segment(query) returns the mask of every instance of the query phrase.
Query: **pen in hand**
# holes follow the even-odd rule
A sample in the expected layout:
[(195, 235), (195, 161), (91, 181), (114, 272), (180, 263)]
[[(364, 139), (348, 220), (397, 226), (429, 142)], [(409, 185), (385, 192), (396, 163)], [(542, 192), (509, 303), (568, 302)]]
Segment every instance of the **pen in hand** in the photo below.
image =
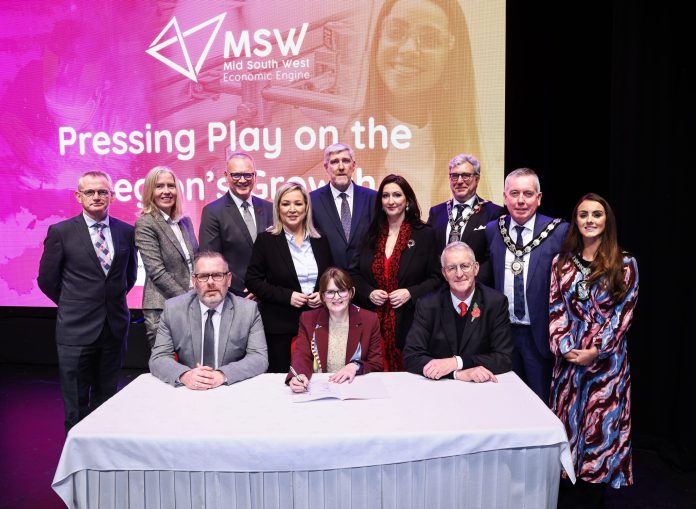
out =
[(290, 370), (294, 377), (298, 382), (304, 386), (304, 390), (306, 391), (308, 386), (307, 387), (307, 383), (301, 380), (300, 377), (300, 376), (295, 369), (291, 366), (290, 365)]

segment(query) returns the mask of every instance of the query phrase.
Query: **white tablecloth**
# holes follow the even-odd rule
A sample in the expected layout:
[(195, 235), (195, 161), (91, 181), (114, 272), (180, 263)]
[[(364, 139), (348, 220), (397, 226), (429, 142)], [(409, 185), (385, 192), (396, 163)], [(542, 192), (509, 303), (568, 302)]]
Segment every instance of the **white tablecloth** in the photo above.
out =
[[(284, 375), (262, 375), (234, 385), (204, 392), (172, 387), (147, 374), (139, 377), (71, 430), (66, 441), (52, 486), (69, 507), (168, 507), (174, 497), (179, 508), (183, 499), (188, 507), (554, 507), (561, 465), (573, 476), (566, 434), (561, 423), (513, 372), (499, 376), (499, 383), (475, 384), (445, 380), (434, 381), (406, 373), (376, 373), (364, 376), (362, 383), (378, 377), (386, 387), (390, 398), (370, 400), (324, 400), (293, 404), (293, 395), (283, 383)], [(486, 502), (476, 503), (475, 497), (486, 497)], [(475, 487), (478, 477), (486, 486)]]

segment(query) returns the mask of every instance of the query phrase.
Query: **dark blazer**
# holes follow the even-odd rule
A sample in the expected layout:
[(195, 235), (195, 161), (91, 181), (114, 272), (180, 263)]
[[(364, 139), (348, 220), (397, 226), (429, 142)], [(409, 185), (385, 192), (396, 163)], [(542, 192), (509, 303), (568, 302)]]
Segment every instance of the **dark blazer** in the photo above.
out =
[[(480, 266), (477, 281), (489, 286), (493, 286), (493, 273), (488, 261), (489, 256), (485, 233), (486, 226), (490, 221), (498, 218), (504, 212), (504, 208), (491, 202), (486, 202), (477, 213), (469, 218), (461, 235), (460, 240), (466, 243), (471, 247)], [(438, 248), (441, 253), (447, 243), (446, 231), (448, 224), (447, 201), (434, 206), (430, 209), (427, 224), (434, 228)], [(477, 196), (477, 201), (481, 199)]]
[[(237, 295), (244, 296), (245, 276), (252, 251), (253, 241), (239, 210), (229, 192), (203, 208), (199, 233), (200, 251), (208, 250), (221, 253), (227, 262), (232, 273), (232, 280), (230, 290)], [(273, 222), (273, 208), (272, 203), (252, 196), (253, 211), (255, 218), (258, 233), (265, 231)]]
[[(408, 302), (399, 308), (395, 309), (396, 325), (395, 339), (398, 348), (403, 349), (405, 337), (411, 325), (416, 301), (422, 296), (441, 286), (444, 282), (440, 269), (439, 254), (436, 247), (434, 230), (426, 225), (412, 228), (411, 240), (415, 243), (411, 247), (407, 247), (401, 256), (399, 270), (397, 275), (398, 287), (408, 289), (412, 297)], [(350, 273), (356, 286), (356, 303), (373, 311), (375, 307), (369, 298), (370, 293), (378, 288), (372, 272), (372, 265), (374, 258), (374, 247), (365, 243), (356, 254), (351, 265)]]
[(371, 189), (354, 183), (353, 187), (354, 191), (350, 238), (346, 238), (329, 184), (322, 187), (310, 193), (310, 198), (312, 203), (314, 224), (329, 241), (335, 266), (342, 268), (347, 270), (356, 251), (366, 234), (374, 215), (374, 205), (377, 192)]
[[(144, 286), (143, 297), (143, 309), (163, 309), (165, 300), (185, 293), (190, 289), (191, 276), (182, 247), (172, 229), (159, 211), (155, 210), (153, 213), (145, 214), (138, 218), (135, 225), (135, 242), (141, 256), (147, 275)], [(190, 217), (182, 217), (178, 223), (190, 257), (192, 261), (198, 250), (198, 245)]]
[(134, 230), (132, 226), (109, 215), (109, 225), (114, 251), (111, 267), (106, 277), (97, 257), (84, 216), (81, 212), (77, 217), (60, 222), (49, 227), (39, 268), (38, 284), (42, 291), (58, 306), (56, 325), (56, 343), (68, 345), (89, 345), (97, 340), (108, 316), (108, 323), (114, 337), (120, 338), (125, 342), (128, 332), (130, 317), (126, 296), (135, 283), (137, 274), (137, 255), (134, 243)]
[[(511, 369), (511, 357), (513, 350), (507, 298), (503, 294), (477, 282), (469, 310), (465, 317), (466, 323), (461, 340), (457, 338), (455, 318), (449, 286), (418, 300), (413, 324), (407, 336), (404, 351), (404, 363), (407, 371), (422, 375), (424, 366), (431, 360), (451, 357), (457, 355), (463, 359), (463, 370), (481, 365), (495, 374), (506, 372)], [(481, 316), (474, 318), (470, 313), (477, 305)]]
[[(525, 294), (533, 337), (538, 350), (543, 357), (552, 358), (549, 346), (549, 301), (551, 264), (554, 257), (560, 251), (561, 245), (567, 233), (568, 223), (561, 221), (542, 244), (531, 251), (528, 264), (524, 267), (527, 272)], [(504, 292), (505, 264), (505, 257), (507, 249), (503, 241), (498, 225), (498, 220), (493, 220), (486, 226), (486, 237), (489, 245), (490, 261), (493, 272), (496, 290)], [(539, 235), (553, 219), (537, 213), (535, 223), (534, 236)], [(510, 217), (508, 214), (505, 219), (505, 224), (509, 231)]]
[[(296, 308), (289, 303), (293, 291), (302, 293), (302, 291), (292, 259), (287, 240), (283, 232), (277, 235), (267, 232), (262, 232), (258, 236), (254, 245), (246, 276), (247, 287), (261, 302), (261, 314), (266, 334), (296, 334), (301, 313), (310, 307)], [(321, 274), (332, 265), (331, 253), (328, 241), (325, 237), (309, 239), (318, 268), (318, 276), (314, 291), (318, 291)]]
[[(361, 354), (354, 359), (361, 361), (360, 375), (383, 370), (382, 349), (382, 341), (379, 322), (376, 313), (351, 305), (349, 309), (349, 330), (347, 343), (345, 363), (347, 364), (353, 360), (359, 346)], [(314, 335), (323, 373), (327, 370), (327, 362), (329, 327), (329, 311), (323, 307), (302, 313), (294, 351), (291, 364), (298, 373), (307, 375), (308, 380), (312, 378), (314, 357), (311, 349), (312, 339)], [(286, 379), (286, 384), (293, 377), (291, 372)]]

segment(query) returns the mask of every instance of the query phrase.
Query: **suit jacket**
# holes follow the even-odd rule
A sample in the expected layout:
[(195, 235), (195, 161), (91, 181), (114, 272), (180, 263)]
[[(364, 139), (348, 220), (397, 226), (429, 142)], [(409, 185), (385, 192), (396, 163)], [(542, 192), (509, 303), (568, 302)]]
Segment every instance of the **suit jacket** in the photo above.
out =
[[(202, 316), (198, 297), (195, 291), (191, 291), (166, 301), (149, 363), (151, 373), (162, 381), (176, 386), (181, 375), (195, 366), (197, 362), (201, 362), (202, 326)], [(261, 319), (256, 302), (227, 294), (222, 310), (220, 324), (218, 350), (218, 370), (222, 371), (230, 384), (264, 373), (268, 366), (266, 342)], [(175, 359), (175, 353), (178, 357), (178, 363)]]
[[(203, 208), (199, 233), (200, 247), (201, 251), (209, 250), (221, 253), (227, 262), (232, 273), (231, 292), (243, 297), (246, 285), (245, 276), (254, 243), (238, 208), (228, 192), (218, 199)], [(272, 203), (252, 196), (253, 209), (258, 233), (263, 232), (273, 224), (273, 208)]]
[[(166, 299), (186, 293), (190, 289), (191, 276), (184, 252), (170, 225), (166, 222), (159, 210), (153, 213), (145, 214), (139, 217), (135, 225), (135, 243), (140, 253), (147, 275), (144, 286), (142, 309), (162, 309)], [(182, 217), (179, 222), (179, 226), (190, 257), (192, 261), (198, 250), (198, 245), (190, 217)]]
[[(395, 337), (397, 347), (402, 349), (404, 345), (404, 340), (412, 321), (416, 301), (422, 296), (434, 290), (443, 284), (434, 231), (430, 226), (424, 225), (420, 227), (413, 227), (411, 235), (412, 247), (407, 247), (401, 255), (399, 270), (397, 275), (398, 287), (408, 289), (411, 295), (411, 299), (399, 308), (395, 309), (396, 325)], [(375, 307), (369, 298), (370, 293), (378, 287), (372, 272), (372, 265), (375, 254), (375, 248), (365, 243), (356, 254), (351, 267), (350, 272), (356, 287), (356, 303), (373, 311)]]
[[(549, 347), (549, 309), (550, 275), (552, 260), (559, 251), (568, 229), (568, 223), (562, 222), (557, 225), (551, 233), (549, 237), (530, 253), (529, 262), (524, 266), (527, 272), (525, 294), (533, 337), (538, 350), (541, 355), (548, 358), (552, 357)], [(485, 231), (489, 247), (490, 261), (493, 272), (496, 290), (504, 292), (505, 264), (505, 257), (507, 249), (500, 233), (497, 219), (489, 223)], [(537, 213), (535, 222), (534, 237), (538, 236), (553, 219)], [(504, 220), (509, 231), (510, 219), (509, 214)]]
[[(491, 202), (486, 202), (477, 213), (470, 217), (461, 235), (460, 240), (466, 243), (471, 247), (481, 267), (476, 280), (488, 286), (493, 286), (493, 275), (489, 262), (488, 245), (486, 241), (485, 232), (486, 225), (492, 220), (496, 219), (504, 212), (503, 208)], [(446, 233), (449, 220), (447, 212), (447, 201), (434, 206), (430, 209), (427, 223), (434, 228), (438, 248), (441, 253), (447, 243)], [(477, 197), (477, 201), (481, 199)]]
[(329, 241), (335, 266), (347, 270), (354, 255), (366, 234), (374, 215), (374, 205), (377, 193), (372, 189), (354, 184), (354, 188), (351, 228), (348, 240), (346, 238), (332, 192), (328, 184), (310, 193), (310, 198), (312, 203), (314, 224)]
[[(361, 364), (360, 375), (383, 370), (382, 349), (382, 341), (379, 322), (377, 315), (370, 311), (351, 305), (349, 309), (349, 328), (345, 361), (346, 365), (353, 360), (358, 360)], [(306, 375), (309, 380), (312, 376), (314, 359), (311, 346), (314, 336), (322, 368), (322, 372), (326, 372), (329, 334), (329, 311), (323, 307), (302, 313), (291, 364), (298, 373)], [(293, 376), (290, 372), (286, 379), (286, 384)]]
[[(448, 358), (457, 355), (461, 357), (463, 362), (463, 369), (479, 366), (483, 366), (495, 374), (511, 370), (511, 357), (513, 350), (507, 298), (502, 294), (477, 282), (469, 310), (465, 318), (466, 324), (461, 338), (457, 338), (455, 318), (449, 286), (418, 300), (413, 324), (407, 336), (404, 351), (404, 363), (407, 371), (422, 375), (424, 366), (432, 359)], [(481, 315), (475, 318), (471, 312), (477, 305)]]
[[(301, 313), (310, 307), (296, 308), (290, 305), (292, 291), (302, 293), (286, 237), (282, 231), (278, 236), (267, 231), (259, 234), (254, 245), (246, 276), (247, 288), (262, 302), (261, 311), (266, 334), (296, 334)], [(333, 264), (328, 240), (324, 237), (319, 238), (309, 238), (318, 268), (318, 276), (314, 291), (319, 290), (319, 279), (325, 270)]]
[(39, 267), (38, 284), (42, 291), (58, 306), (56, 325), (56, 340), (58, 344), (73, 345), (88, 345), (94, 343), (100, 335), (106, 319), (114, 337), (126, 340), (130, 318), (126, 296), (135, 283), (137, 275), (137, 255), (134, 243), (134, 230), (132, 226), (109, 215), (109, 226), (113, 244), (113, 254), (111, 268), (106, 276), (96, 254), (90, 233), (82, 213), (75, 217), (50, 226), (44, 244), (44, 248)]

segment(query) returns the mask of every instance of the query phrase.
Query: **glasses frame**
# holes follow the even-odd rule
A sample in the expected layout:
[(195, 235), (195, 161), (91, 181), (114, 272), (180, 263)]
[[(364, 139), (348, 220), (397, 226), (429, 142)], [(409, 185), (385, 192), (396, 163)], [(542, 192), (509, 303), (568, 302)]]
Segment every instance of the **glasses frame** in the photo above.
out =
[(466, 183), (471, 182), (474, 178), (479, 176), (479, 174), (474, 172), (475, 173), (455, 172), (449, 172), (449, 178), (450, 182), (454, 183), (459, 182), (460, 178)]
[(454, 274), (454, 275), (458, 274), (459, 270), (465, 274), (470, 273), (473, 269), (476, 263), (477, 262), (471, 263), (462, 263), (458, 265), (449, 265), (444, 268), (445, 272), (449, 274)]
[(232, 180), (236, 182), (240, 181), (243, 178), (248, 181), (254, 179), (256, 175), (256, 172), (252, 172), (234, 173), (226, 172), (227, 176)]
[[(327, 290), (323, 292), (322, 292), (326, 300), (335, 300), (337, 297), (342, 299), (348, 297), (350, 294), (350, 289), (342, 289), (340, 290)], [(329, 296), (330, 292), (334, 296)]]
[[(214, 282), (220, 282), (224, 280), (226, 276), (230, 275), (230, 271), (225, 272), (207, 273), (200, 274), (202, 273), (196, 273), (192, 275), (198, 282), (203, 283), (207, 283), (211, 277)], [(203, 276), (206, 279), (202, 279)]]
[(92, 198), (96, 194), (100, 197), (105, 198), (113, 194), (113, 191), (109, 190), (99, 189), (100, 190), (88, 189), (90, 190), (81, 191), (83, 190), (78, 191), (80, 194), (88, 198)]

